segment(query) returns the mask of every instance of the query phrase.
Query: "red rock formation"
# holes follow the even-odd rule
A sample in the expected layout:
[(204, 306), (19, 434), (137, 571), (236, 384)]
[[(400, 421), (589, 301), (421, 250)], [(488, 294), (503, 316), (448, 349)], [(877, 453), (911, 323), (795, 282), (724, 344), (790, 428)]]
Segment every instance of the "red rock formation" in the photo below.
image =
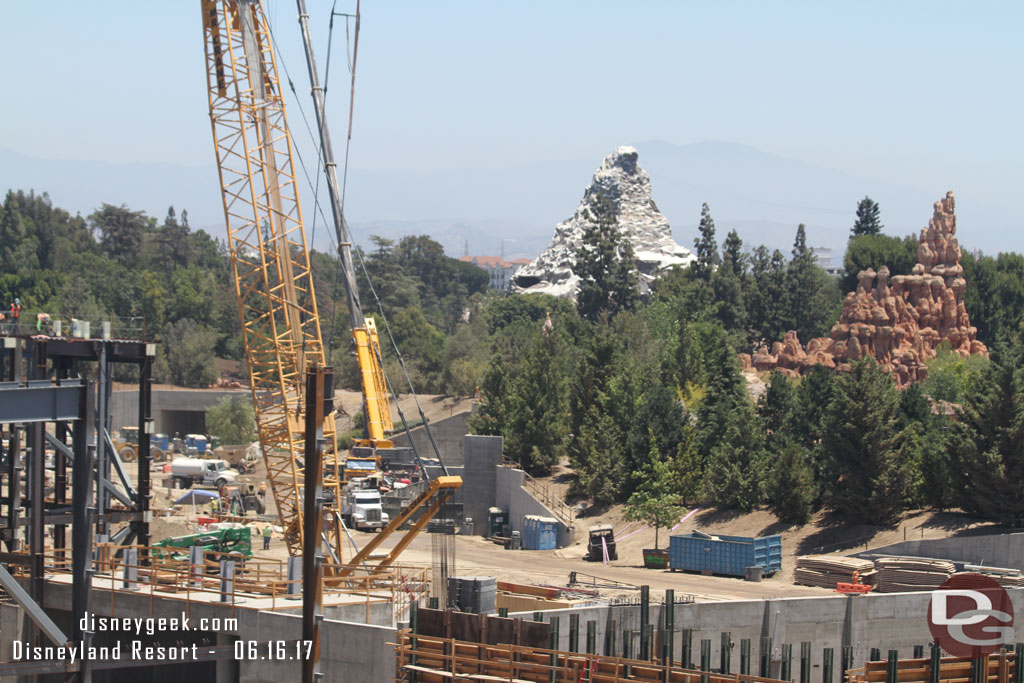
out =
[(851, 362), (871, 354), (901, 385), (926, 378), (926, 361), (935, 357), (938, 344), (946, 339), (954, 351), (962, 355), (987, 354), (986, 346), (976, 339), (977, 329), (971, 326), (963, 300), (966, 283), (960, 263), (961, 251), (956, 236), (955, 200), (952, 192), (947, 192), (946, 197), (935, 203), (933, 217), (921, 232), (917, 251), (918, 261), (911, 274), (890, 276), (888, 267), (882, 266), (877, 274), (872, 268), (859, 273), (857, 290), (846, 295), (840, 320), (832, 327), (829, 338), (812, 339), (804, 351), (794, 331), (788, 332), (782, 343), (776, 342), (770, 352), (764, 345), (751, 356), (751, 364), (759, 371), (778, 369), (792, 375), (818, 364), (845, 370)]

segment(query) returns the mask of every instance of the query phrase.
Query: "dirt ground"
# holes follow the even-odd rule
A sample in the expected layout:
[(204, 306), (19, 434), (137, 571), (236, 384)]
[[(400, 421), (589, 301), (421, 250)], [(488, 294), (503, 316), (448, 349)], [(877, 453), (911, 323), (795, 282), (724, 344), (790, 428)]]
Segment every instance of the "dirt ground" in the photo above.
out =
[[(780, 523), (767, 509), (746, 513), (700, 509), (683, 511), (690, 516), (673, 530), (658, 530), (658, 547), (667, 548), (670, 533), (687, 533), (696, 529), (707, 533), (746, 536), (781, 534), (783, 546), (783, 571), (760, 582), (747, 582), (741, 579), (646, 569), (642, 566), (642, 549), (655, 547), (655, 530), (624, 521), (622, 506), (596, 509), (569, 498), (577, 512), (575, 544), (555, 551), (511, 551), (479, 537), (455, 536), (456, 566), (453, 575), (485, 575), (512, 582), (565, 586), (574, 570), (580, 581), (598, 583), (601, 598), (628, 597), (637, 595), (635, 588), (611, 586), (615, 582), (636, 586), (648, 584), (657, 600), (665, 589), (672, 588), (678, 594), (689, 594), (700, 600), (724, 600), (829, 594), (828, 590), (794, 585), (792, 581), (795, 560), (799, 555), (854, 551), (910, 539), (932, 538), (1000, 532), (1000, 527), (954, 512), (915, 511), (906, 514), (899, 523), (885, 527), (844, 524), (841, 520), (819, 513), (804, 527)], [(189, 506), (172, 506), (171, 501), (184, 491), (163, 488), (163, 474), (154, 473), (154, 520), (150, 528), (154, 540), (194, 531), (196, 511)], [(605, 564), (585, 561), (587, 530), (590, 525), (611, 523), (617, 538), (618, 560)], [(433, 536), (423, 533), (403, 553), (400, 563), (417, 566), (430, 566)], [(551, 476), (539, 480), (565, 500), (573, 475), (567, 467), (557, 467)], [(284, 559), (288, 552), (280, 534), (275, 534), (269, 552), (263, 552), (258, 538), (252, 539), (256, 555)], [(254, 474), (242, 476), (243, 481), (257, 483), (266, 475), (261, 462)], [(361, 546), (371, 539), (370, 532), (351, 532), (356, 545)], [(357, 550), (350, 543), (345, 549), (350, 558)], [(272, 498), (267, 495), (268, 513), (274, 513)], [(129, 464), (129, 470), (134, 476), (136, 464)], [(384, 543), (389, 548), (397, 539)]]

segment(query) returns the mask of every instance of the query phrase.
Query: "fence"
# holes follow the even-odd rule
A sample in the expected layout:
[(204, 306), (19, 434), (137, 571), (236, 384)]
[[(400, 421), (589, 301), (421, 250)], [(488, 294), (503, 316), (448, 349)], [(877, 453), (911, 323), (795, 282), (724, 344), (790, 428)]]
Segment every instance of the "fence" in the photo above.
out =
[[(148, 594), (151, 602), (157, 597), (209, 603), (212, 595), (219, 602), (238, 609), (278, 610), (295, 609), (301, 596), (301, 576), (288, 579), (287, 561), (206, 551), (201, 564), (171, 557), (168, 553), (184, 549), (158, 548), (137, 545), (121, 546), (109, 543), (96, 543), (92, 588), (108, 592), (112, 610), (117, 594)], [(323, 603), (341, 602), (364, 605), (367, 624), (370, 618), (370, 606), (376, 604), (392, 604), (396, 621), (402, 619), (412, 605), (430, 593), (430, 568), (396, 565), (383, 572), (372, 572), (359, 568), (351, 576), (336, 576), (340, 565), (324, 562)], [(72, 567), (71, 551), (66, 550), (47, 550), (44, 554), (44, 566), (48, 578), (66, 577), (70, 582)], [(220, 577), (221, 559), (236, 561), (234, 577)], [(29, 564), (11, 564), (15, 577), (28, 578)], [(133, 549), (139, 559), (132, 563), (126, 561)], [(251, 598), (264, 598), (257, 602)]]
[(0, 322), (0, 335), (43, 335), (53, 337), (68, 338), (72, 337), (98, 339), (152, 340), (158, 331), (147, 327), (145, 319), (140, 316), (123, 317), (108, 315), (95, 318), (84, 318), (73, 315), (40, 311), (21, 310), (18, 319), (12, 318), (9, 309), (0, 310), (4, 317)]

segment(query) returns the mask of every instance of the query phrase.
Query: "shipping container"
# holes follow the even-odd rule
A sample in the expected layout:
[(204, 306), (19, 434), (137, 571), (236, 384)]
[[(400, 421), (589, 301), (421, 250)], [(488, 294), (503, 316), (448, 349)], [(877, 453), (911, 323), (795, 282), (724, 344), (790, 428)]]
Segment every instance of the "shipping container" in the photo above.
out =
[(696, 571), (741, 577), (745, 576), (747, 567), (760, 567), (764, 575), (769, 576), (781, 569), (782, 548), (780, 535), (760, 537), (714, 536), (698, 532), (685, 535), (675, 535), (670, 538), (670, 570)]

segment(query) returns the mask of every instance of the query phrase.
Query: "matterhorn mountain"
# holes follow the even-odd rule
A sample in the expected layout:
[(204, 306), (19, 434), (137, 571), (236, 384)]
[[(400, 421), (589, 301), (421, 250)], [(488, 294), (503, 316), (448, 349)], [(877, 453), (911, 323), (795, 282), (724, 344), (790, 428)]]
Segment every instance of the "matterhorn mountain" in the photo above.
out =
[(592, 208), (600, 195), (613, 204), (621, 234), (633, 247), (642, 292), (646, 292), (659, 271), (675, 265), (685, 266), (696, 259), (691, 252), (674, 241), (668, 220), (661, 214), (652, 198), (649, 175), (638, 164), (638, 151), (632, 146), (621, 146), (603, 160), (574, 215), (556, 226), (552, 242), (540, 256), (518, 271), (512, 282), (512, 290), (519, 293), (541, 293), (574, 298), (581, 280), (573, 271), (576, 249), (580, 246), (586, 229), (592, 225)]

